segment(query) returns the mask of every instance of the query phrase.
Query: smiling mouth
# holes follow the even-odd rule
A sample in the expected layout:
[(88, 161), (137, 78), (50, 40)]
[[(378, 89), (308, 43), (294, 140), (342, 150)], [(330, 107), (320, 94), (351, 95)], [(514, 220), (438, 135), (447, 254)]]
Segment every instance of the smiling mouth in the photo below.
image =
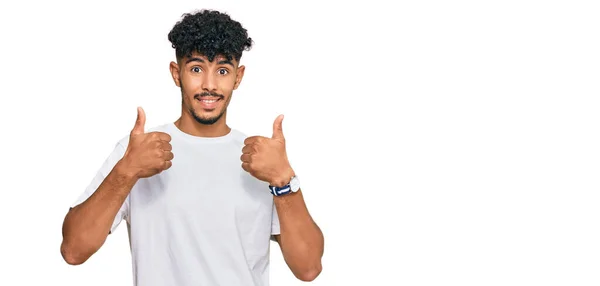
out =
[(202, 108), (206, 110), (212, 110), (216, 108), (221, 98), (207, 97), (209, 98), (204, 97), (206, 98), (196, 98), (200, 103)]

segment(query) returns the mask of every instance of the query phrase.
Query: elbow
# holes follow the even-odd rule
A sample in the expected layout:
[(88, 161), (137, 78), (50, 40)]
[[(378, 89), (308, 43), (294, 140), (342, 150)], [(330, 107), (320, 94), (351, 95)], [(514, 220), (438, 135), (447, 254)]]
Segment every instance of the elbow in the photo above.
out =
[(78, 265), (80, 265), (84, 263), (86, 261), (78, 258), (74, 256), (63, 256), (64, 259), (66, 263), (73, 266)]
[(72, 247), (68, 246), (64, 241), (61, 245), (61, 247), (60, 251), (63, 258), (66, 263), (70, 265), (80, 265), (84, 263), (90, 257), (78, 251), (77, 251)]
[(315, 266), (302, 271), (299, 271), (295, 276), (300, 280), (306, 282), (311, 282), (317, 278), (320, 274), (322, 270), (322, 265), (319, 263)]

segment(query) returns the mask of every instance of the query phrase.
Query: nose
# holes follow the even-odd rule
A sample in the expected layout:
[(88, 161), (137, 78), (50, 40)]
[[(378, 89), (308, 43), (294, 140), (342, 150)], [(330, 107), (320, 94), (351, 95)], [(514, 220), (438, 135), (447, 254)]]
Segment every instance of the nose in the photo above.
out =
[(203, 90), (213, 92), (211, 91), (216, 91), (217, 87), (217, 81), (216, 76), (210, 73), (204, 73), (204, 76), (202, 82), (202, 86), (201, 86)]

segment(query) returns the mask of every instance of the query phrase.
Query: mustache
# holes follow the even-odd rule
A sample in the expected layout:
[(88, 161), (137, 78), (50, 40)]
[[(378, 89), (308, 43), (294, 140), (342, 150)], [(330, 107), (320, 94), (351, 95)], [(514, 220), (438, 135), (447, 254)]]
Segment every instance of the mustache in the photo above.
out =
[(198, 99), (202, 97), (216, 97), (220, 99), (224, 99), (224, 96), (220, 94), (213, 92), (205, 92), (197, 94), (193, 97), (196, 99)]

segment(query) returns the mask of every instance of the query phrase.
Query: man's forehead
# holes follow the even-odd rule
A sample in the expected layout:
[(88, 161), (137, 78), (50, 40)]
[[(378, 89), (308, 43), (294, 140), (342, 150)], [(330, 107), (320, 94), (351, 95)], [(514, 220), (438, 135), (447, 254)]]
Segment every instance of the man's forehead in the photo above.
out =
[[(195, 52), (196, 51), (192, 52), (191, 56), (185, 58), (199, 58), (205, 61), (206, 62), (210, 62), (207, 56), (206, 56), (202, 54), (203, 53)], [(223, 55), (216, 55), (213, 59), (212, 63), (213, 62), (228, 61), (227, 57)], [(234, 60), (232, 57), (231, 62), (235, 62), (235, 58)]]

